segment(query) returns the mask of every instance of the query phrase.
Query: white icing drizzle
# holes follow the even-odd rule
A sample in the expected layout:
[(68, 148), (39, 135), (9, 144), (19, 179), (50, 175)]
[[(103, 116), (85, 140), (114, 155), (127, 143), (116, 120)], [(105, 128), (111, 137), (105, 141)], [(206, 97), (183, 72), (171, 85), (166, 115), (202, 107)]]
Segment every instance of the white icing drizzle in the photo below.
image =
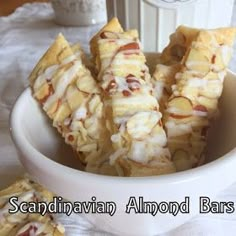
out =
[(152, 130), (157, 124), (161, 118), (161, 113), (159, 112), (149, 111), (151, 112), (139, 112), (134, 115), (128, 120), (127, 125), (127, 130), (133, 139), (146, 139), (146, 135), (150, 134)]
[(62, 60), (61, 65), (65, 65), (72, 62), (72, 61), (79, 60), (80, 60), (77, 55), (74, 54)]
[[(148, 75), (148, 70), (144, 62), (144, 58), (142, 53), (140, 50), (140, 44), (138, 40), (130, 39), (113, 39), (112, 44), (114, 43), (117, 47), (122, 46), (122, 48), (120, 48), (112, 54), (106, 52), (100, 55), (103, 73), (102, 86), (105, 90), (110, 84), (111, 78), (106, 76), (113, 74), (113, 77), (115, 85), (111, 85), (111, 90), (110, 95), (111, 103), (105, 104), (105, 106), (112, 106), (113, 112), (113, 120), (119, 129), (118, 133), (111, 134), (111, 140), (115, 147), (122, 145), (109, 157), (110, 161), (110, 164), (114, 164), (117, 158), (126, 158), (141, 163), (146, 163), (154, 158), (158, 158), (160, 153), (168, 153), (160, 149), (166, 149), (161, 146), (166, 144), (166, 138), (165, 133), (156, 133), (158, 129), (153, 128), (157, 126), (160, 126), (159, 121), (161, 118), (161, 113), (155, 110), (159, 108), (159, 106), (155, 97), (151, 94), (152, 90), (152, 85), (143, 80), (151, 79)], [(130, 68), (138, 67), (139, 71), (135, 70), (134, 74), (138, 72), (141, 75), (145, 73), (145, 79), (132, 77), (132, 76), (127, 78), (114, 75), (119, 74), (124, 71), (124, 66), (130, 66)], [(123, 135), (129, 135), (130, 143), (130, 150), (122, 146)], [(130, 49), (126, 45), (130, 43), (139, 43), (139, 49)], [(104, 44), (110, 42), (110, 39), (99, 40), (99, 44)], [(132, 57), (128, 55), (138, 54), (138, 57)], [(154, 152), (156, 146), (158, 146), (160, 150)], [(129, 74), (133, 74), (131, 68)]]
[(50, 81), (52, 78), (55, 72), (58, 70), (59, 66), (60, 65), (53, 65), (49, 67), (45, 70), (45, 72), (38, 76), (33, 86), (34, 90), (36, 90), (40, 88), (44, 83)]
[(146, 142), (144, 141), (133, 141), (131, 146), (129, 154), (128, 153), (129, 158), (137, 162), (146, 163), (148, 162), (149, 158), (147, 150)]
[(122, 77), (115, 76), (114, 78), (117, 85), (118, 86), (117, 89), (118, 92), (121, 92), (125, 90), (129, 90), (128, 84), (126, 80), (126, 78)]
[(116, 59), (112, 61), (111, 65), (113, 66), (120, 65), (124, 65), (122, 66), (127, 65), (131, 65), (140, 66), (144, 63), (142, 61), (133, 59), (132, 60), (127, 58), (127, 59), (125, 58), (121, 59), (123, 58), (119, 58), (117, 57)]
[(166, 135), (163, 129), (162, 132), (158, 134), (156, 134), (150, 137), (147, 142), (150, 143), (155, 144), (153, 145), (157, 144), (161, 146), (165, 146), (167, 144), (167, 140)]
[(63, 60), (60, 65), (56, 64), (56, 65), (49, 66), (44, 72), (45, 73), (40, 74), (35, 81), (34, 86), (33, 85), (35, 91), (36, 90), (42, 85), (46, 82), (50, 81), (57, 70), (64, 66), (65, 65), (72, 62), (73, 61), (77, 59), (78, 60), (77, 56), (75, 55), (71, 55)]
[(192, 114), (195, 116), (206, 117), (207, 117), (208, 113), (208, 112), (196, 110), (193, 110)]
[(120, 142), (121, 138), (121, 134), (119, 133), (115, 134), (114, 133), (111, 137), (111, 141), (114, 143), (116, 143)]
[(175, 107), (169, 107), (166, 109), (166, 113), (167, 112), (171, 114), (175, 114), (177, 115), (188, 116), (189, 115), (190, 117), (193, 113), (193, 111), (184, 111)]
[(71, 122), (71, 117), (70, 119), (69, 117), (65, 119), (64, 122), (63, 122), (65, 126), (68, 126)]
[(87, 115), (87, 110), (84, 106), (80, 106), (74, 113), (73, 115), (73, 119), (79, 120), (86, 119)]
[(207, 86), (208, 82), (208, 81), (201, 78), (191, 78), (186, 81), (186, 85), (192, 87), (203, 87)]
[(167, 121), (165, 124), (165, 125), (167, 129), (167, 133), (168, 137), (174, 137), (186, 134), (190, 134), (192, 131), (191, 123), (179, 124), (174, 123), (176, 122), (171, 121)]
[(75, 77), (77, 72), (81, 65), (81, 61), (75, 60), (73, 65), (66, 71), (63, 74), (58, 80), (54, 90), (55, 90), (54, 94), (49, 97), (43, 106), (44, 110), (48, 110), (50, 106), (54, 103), (60, 98), (62, 97), (65, 91), (65, 90)]
[(165, 87), (165, 82), (163, 81), (155, 81), (154, 86), (154, 95), (157, 99), (159, 102), (160, 100), (163, 96), (163, 92)]

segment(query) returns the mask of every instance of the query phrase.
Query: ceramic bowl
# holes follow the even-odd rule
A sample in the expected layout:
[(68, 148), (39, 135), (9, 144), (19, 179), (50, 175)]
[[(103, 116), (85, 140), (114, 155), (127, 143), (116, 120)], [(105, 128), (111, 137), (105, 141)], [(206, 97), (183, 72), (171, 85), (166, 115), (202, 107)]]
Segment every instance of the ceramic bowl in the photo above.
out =
[(104, 23), (107, 21), (106, 10), (106, 5), (105, 0), (95, 0), (97, 1), (91, 0), (51, 0), (52, 6), (54, 10), (56, 23), (67, 26), (84, 26), (96, 24), (100, 23)]
[[(114, 215), (104, 214), (83, 214), (87, 219), (102, 230), (120, 235), (152, 235), (166, 232), (184, 223), (194, 216), (199, 213), (199, 196), (205, 196), (212, 197), (235, 182), (236, 178), (236, 173), (235, 169), (236, 163), (236, 111), (235, 107), (236, 101), (236, 75), (228, 70), (222, 97), (220, 101), (220, 108), (221, 114), (217, 121), (211, 127), (208, 146), (208, 159), (209, 163), (197, 168), (177, 173), (162, 176), (142, 177), (112, 177), (92, 174), (81, 171), (78, 159), (74, 155), (70, 148), (65, 144), (40, 108), (36, 101), (32, 98), (30, 89), (28, 87), (18, 99), (13, 109), (10, 120), (12, 137), (18, 150), (20, 160), (28, 173), (32, 175), (36, 180), (49, 189), (59, 195), (71, 201), (91, 201), (92, 196), (96, 196), (96, 202), (100, 201), (107, 202), (113, 201), (116, 205), (116, 211)], [(179, 213), (175, 216), (171, 213), (158, 213), (154, 216), (148, 213), (134, 213), (134, 209), (128, 214), (126, 210), (130, 197), (134, 197), (137, 201), (137, 207), (142, 209), (141, 196), (145, 202), (152, 201), (157, 203), (166, 202), (174, 202), (181, 203), (189, 196), (189, 213)]]

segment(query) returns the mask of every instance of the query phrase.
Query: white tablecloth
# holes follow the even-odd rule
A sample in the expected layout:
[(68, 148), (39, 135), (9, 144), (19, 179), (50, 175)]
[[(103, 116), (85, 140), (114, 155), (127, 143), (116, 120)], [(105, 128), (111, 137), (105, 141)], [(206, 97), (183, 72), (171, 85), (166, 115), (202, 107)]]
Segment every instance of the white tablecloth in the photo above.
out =
[[(100, 26), (80, 27), (64, 27), (56, 25), (53, 20), (53, 12), (50, 4), (42, 4), (37, 3), (33, 4), (27, 4), (22, 7), (17, 9), (13, 14), (7, 17), (0, 17), (0, 187), (5, 186), (18, 176), (24, 172), (22, 167), (18, 160), (16, 151), (10, 137), (9, 128), (8, 124), (10, 111), (16, 98), (28, 84), (27, 77), (35, 64), (45, 51), (58, 33), (62, 32), (70, 42), (80, 42), (84, 49), (88, 51), (88, 41)], [(207, 236), (236, 235), (236, 213), (231, 214), (203, 215), (194, 218), (189, 222), (169, 233), (165, 236)], [(66, 231), (68, 236), (81, 235), (111, 235), (108, 233), (101, 232), (84, 220), (81, 216), (71, 217), (60, 216), (60, 221), (66, 225)], [(236, 202), (236, 184), (217, 196), (214, 200), (221, 201), (232, 201)], [(230, 68), (236, 72), (236, 58), (235, 55)], [(236, 13), (232, 24), (236, 25)]]

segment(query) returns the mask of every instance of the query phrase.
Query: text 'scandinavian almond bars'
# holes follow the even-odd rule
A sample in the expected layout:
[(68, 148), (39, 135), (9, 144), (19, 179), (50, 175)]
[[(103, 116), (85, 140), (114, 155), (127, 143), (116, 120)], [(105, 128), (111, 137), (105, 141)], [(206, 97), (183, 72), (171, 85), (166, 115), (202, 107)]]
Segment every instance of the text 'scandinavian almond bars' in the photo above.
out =
[(181, 69), (175, 76), (176, 84), (172, 86), (172, 94), (168, 101), (164, 116), (164, 125), (167, 132), (168, 142), (168, 146), (171, 152), (173, 161), (174, 161), (178, 170), (184, 170), (202, 164), (204, 160), (204, 155), (206, 143), (206, 136), (209, 126), (209, 122), (215, 115), (217, 111), (218, 100), (222, 92), (224, 78), (226, 74), (226, 69), (232, 54), (232, 47), (234, 39), (236, 33), (236, 29), (230, 28), (213, 30), (200, 30), (187, 49), (181, 63)]
[(48, 213), (42, 216), (40, 213), (24, 213), (18, 212), (11, 214), (8, 212), (11, 207), (9, 200), (10, 197), (18, 197), (17, 203), (19, 204), (23, 202), (41, 202), (41, 201), (49, 203), (53, 200), (53, 194), (45, 189), (39, 185), (26, 178), (18, 181), (4, 190), (0, 191), (0, 236), (15, 236), (38, 235), (63, 236), (65, 231), (63, 226), (57, 223), (53, 218), (53, 216)]
[[(111, 167), (102, 152), (107, 148), (111, 146), (109, 137), (104, 127), (103, 110), (103, 105), (100, 94), (100, 89), (91, 75), (88, 69), (85, 68), (78, 53), (75, 55), (68, 43), (61, 34), (56, 40), (39, 62), (33, 71), (30, 76), (30, 82), (34, 96), (39, 102), (46, 113), (53, 120), (53, 124), (65, 139), (66, 143), (72, 146), (74, 150), (78, 153), (81, 160), (85, 165), (92, 161), (93, 163), (89, 163), (89, 171), (101, 168), (98, 172), (109, 172), (103, 174), (115, 174), (115, 170)], [(72, 49), (78, 50), (78, 46)]]
[(161, 115), (157, 101), (152, 94), (152, 87), (150, 83), (150, 77), (148, 69), (145, 63), (146, 60), (141, 50), (139, 41), (137, 31), (133, 30), (127, 32), (119, 33), (111, 31), (102, 31), (97, 39), (98, 54), (100, 63), (99, 67), (99, 78), (101, 86), (104, 92), (105, 111), (106, 119), (106, 125), (111, 135), (114, 152), (110, 157), (111, 164), (115, 165), (120, 175), (131, 176), (137, 176), (154, 175), (173, 172), (175, 171), (174, 165), (170, 160), (170, 154), (166, 146), (167, 143), (166, 136), (161, 123)]

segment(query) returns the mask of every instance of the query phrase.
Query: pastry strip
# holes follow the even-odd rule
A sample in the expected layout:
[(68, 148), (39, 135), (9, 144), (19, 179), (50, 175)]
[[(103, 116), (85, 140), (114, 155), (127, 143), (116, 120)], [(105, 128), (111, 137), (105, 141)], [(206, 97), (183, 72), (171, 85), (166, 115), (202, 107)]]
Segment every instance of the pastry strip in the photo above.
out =
[(192, 42), (185, 54), (181, 63), (181, 71), (175, 75), (176, 84), (172, 86), (172, 95), (168, 101), (164, 117), (164, 125), (167, 132), (168, 141), (168, 145), (172, 155), (173, 161), (175, 162), (177, 170), (184, 170), (202, 164), (205, 158), (205, 152), (207, 131), (209, 127), (211, 119), (216, 115), (218, 100), (222, 92), (224, 78), (226, 74), (226, 69), (232, 53), (232, 47), (236, 31), (236, 28), (224, 28), (215, 30), (200, 30), (196, 38)]
[(98, 43), (97, 45), (98, 40), (103, 33), (103, 32), (108, 31), (119, 33), (123, 32), (123, 29), (118, 20), (116, 17), (114, 17), (101, 29), (99, 31), (96, 35), (94, 35), (90, 41), (90, 50), (93, 57), (93, 62), (95, 62), (97, 68), (99, 71), (100, 63), (100, 58), (98, 55), (99, 52), (98, 47)]
[(187, 50), (191, 43), (196, 37), (200, 30), (184, 26), (180, 26), (175, 30), (177, 31), (170, 36), (170, 42), (166, 48), (162, 51), (160, 58), (160, 63), (156, 65), (156, 67), (152, 77), (151, 81), (154, 87), (154, 96), (157, 98), (160, 105), (160, 111), (163, 113), (166, 107), (166, 104), (172, 92), (171, 86), (176, 83), (175, 78), (175, 74), (180, 70), (181, 66), (181, 62)]
[(47, 213), (43, 216), (38, 213), (22, 213), (18, 212), (13, 214), (9, 214), (8, 211), (10, 207), (9, 198), (12, 197), (18, 197), (18, 204), (23, 201), (26, 202), (38, 202), (43, 201), (47, 203), (53, 201), (53, 194), (34, 182), (26, 178), (19, 180), (12, 185), (5, 189), (0, 192), (0, 236), (18, 236), (38, 234), (48, 235), (55, 236), (63, 236), (65, 231), (62, 225), (59, 224), (53, 220), (53, 216)]
[(99, 74), (102, 88), (104, 92), (106, 123), (107, 128), (110, 131), (114, 152), (110, 157), (111, 163), (115, 165), (120, 175), (131, 176), (138, 176), (155, 175), (175, 172), (174, 164), (170, 161), (169, 150), (165, 148), (166, 142), (166, 136), (160, 121), (162, 115), (158, 110), (158, 103), (154, 96), (152, 96), (152, 88), (150, 85), (150, 77), (148, 69), (145, 63), (146, 60), (141, 50), (137, 32), (133, 30), (128, 32), (120, 33), (109, 31), (103, 31), (98, 40), (98, 53), (95, 54), (99, 56), (100, 64), (100, 69)]
[[(89, 155), (96, 156), (110, 147), (110, 141), (105, 128), (103, 117), (103, 105), (100, 94), (100, 89), (95, 80), (91, 75), (89, 71), (83, 64), (79, 55), (75, 55), (68, 43), (61, 34), (41, 59), (34, 69), (29, 78), (33, 94), (49, 117), (53, 120), (53, 125), (61, 133), (64, 138), (66, 143), (72, 146), (74, 150), (78, 153), (81, 161), (86, 165), (90, 159)], [(97, 161), (99, 165), (104, 162), (102, 156), (100, 162), (97, 156)], [(74, 50), (80, 47), (76, 46)]]

